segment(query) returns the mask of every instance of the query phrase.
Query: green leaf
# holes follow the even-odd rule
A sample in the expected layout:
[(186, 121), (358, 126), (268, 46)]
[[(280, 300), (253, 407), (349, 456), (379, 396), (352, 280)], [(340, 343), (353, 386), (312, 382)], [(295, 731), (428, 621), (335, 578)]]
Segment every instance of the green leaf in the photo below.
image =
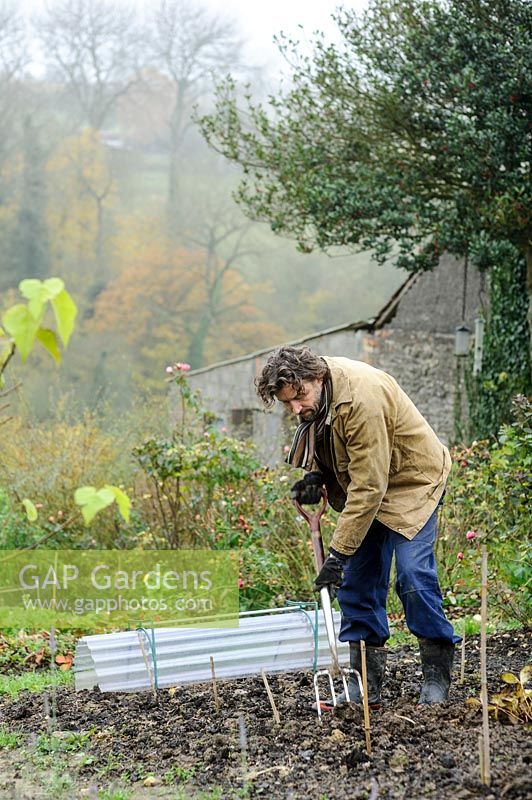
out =
[(81, 506), (88, 502), (92, 497), (96, 491), (95, 487), (89, 486), (84, 486), (76, 489), (74, 497), (76, 504)]
[(65, 348), (67, 346), (74, 327), (75, 319), (77, 315), (77, 306), (67, 291), (64, 289), (54, 297), (51, 301), (55, 316), (59, 335)]
[(512, 673), (510, 672), (505, 672), (500, 675), (502, 681), (508, 684), (518, 684), (519, 682), (519, 678)]
[(115, 496), (113, 492), (105, 488), (98, 490), (91, 486), (79, 487), (76, 491), (74, 497), (76, 505), (80, 506), (85, 523), (88, 526), (99, 512), (113, 503)]
[(38, 514), (37, 510), (33, 502), (29, 498), (25, 498), (21, 501), (25, 509), (28, 520), (32, 522), (36, 521)]
[(122, 490), (115, 486), (109, 485), (105, 485), (104, 489), (106, 489), (113, 492), (120, 513), (125, 522), (128, 523), (130, 518), (131, 501), (127, 494)]
[(45, 293), (47, 299), (57, 296), (64, 288), (64, 283), (61, 278), (53, 277), (43, 281), (36, 279), (24, 279), (19, 284), (19, 289), (22, 295), (29, 300), (31, 300)]
[(62, 279), (55, 277), (44, 280), (44, 285), (49, 295), (50, 299), (52, 299), (60, 294), (64, 289), (64, 283)]
[(35, 319), (41, 321), (44, 311), (44, 307), (47, 301), (51, 300), (61, 293), (64, 288), (64, 282), (58, 278), (51, 278), (44, 281), (36, 279), (26, 279), (20, 282), (19, 287), (21, 294), (29, 300), (28, 307), (30, 312)]
[(58, 346), (57, 337), (54, 331), (46, 328), (39, 328), (36, 337), (43, 345), (52, 356), (57, 363), (60, 363), (61, 359), (61, 353)]
[(20, 304), (16, 304), (8, 309), (5, 313), (3, 319), (3, 325), (5, 329), (12, 336), (19, 351), (22, 361), (26, 361), (33, 347), (39, 326), (38, 322), (31, 314), (27, 306)]

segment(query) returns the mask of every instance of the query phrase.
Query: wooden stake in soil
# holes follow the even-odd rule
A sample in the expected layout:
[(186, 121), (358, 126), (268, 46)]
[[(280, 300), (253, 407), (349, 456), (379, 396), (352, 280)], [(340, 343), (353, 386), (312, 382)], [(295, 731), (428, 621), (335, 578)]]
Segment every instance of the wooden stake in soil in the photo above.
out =
[[(56, 656), (57, 648), (56, 629), (52, 626), (50, 630), (49, 642), (49, 646), (51, 654), (51, 667), (53, 672), (57, 667)], [(57, 711), (57, 686), (55, 680), (51, 690), (51, 725), (52, 731), (56, 731)], [(56, 556), (55, 565), (55, 574), (57, 574), (57, 558)]]
[(461, 658), (460, 681), (461, 686), (465, 679), (465, 647), (466, 635), (464, 631), (461, 646)]
[(478, 735), (478, 740), (479, 762), (479, 766), (481, 778), (481, 781), (484, 774), (484, 757), (483, 740), (483, 736), (481, 731)]
[(487, 631), (487, 597), (488, 575), (488, 558), (486, 546), (482, 546), (481, 599), (481, 630), (480, 653), (481, 688), (482, 718), (482, 746), (481, 769), (481, 780), (484, 785), (490, 786), (490, 752), (488, 706), (487, 671), (486, 649)]
[(271, 706), (274, 719), (277, 724), (280, 725), (280, 716), (275, 702), (274, 697), (272, 692), (264, 669), (262, 669), (261, 673)]
[(216, 677), (215, 672), (214, 660), (213, 656), (210, 656), (210, 664), (211, 668), (212, 682), (214, 701), (216, 712), (219, 713), (221, 708), (220, 703), (217, 687)]
[(243, 780), (243, 790), (242, 797), (249, 797), (249, 781), (248, 758), (247, 754), (248, 750), (248, 745), (246, 725), (245, 722), (244, 717), (241, 713), (238, 718), (239, 728), (239, 741), (241, 753), (241, 764)]
[(366, 654), (365, 642), (361, 640), (360, 643), (361, 659), (363, 694), (364, 725), (367, 755), (371, 755), (370, 723), (367, 681)]

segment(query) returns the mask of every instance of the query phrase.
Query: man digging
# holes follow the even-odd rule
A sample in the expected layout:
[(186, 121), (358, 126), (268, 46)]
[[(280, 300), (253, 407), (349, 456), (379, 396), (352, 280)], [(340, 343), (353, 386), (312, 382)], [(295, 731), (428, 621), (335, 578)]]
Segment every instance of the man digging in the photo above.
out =
[[(434, 554), (437, 531), (437, 507), (441, 503), (451, 463), (447, 449), (393, 377), (360, 361), (317, 356), (308, 348), (283, 347), (271, 354), (256, 381), (257, 393), (267, 407), (277, 400), (301, 420), (286, 462), (306, 470), (306, 475), (292, 486), (291, 495), (301, 504), (319, 504), (322, 486), (326, 487), (330, 504), (340, 514), (327, 557), (313, 587), (316, 592), (327, 586), (332, 598), (337, 596), (342, 614), (339, 639), (350, 643), (350, 667), (361, 672), (360, 640), (366, 643), (368, 699), (372, 706), (379, 705), (387, 655), (385, 645), (389, 637), (386, 604), (392, 558), (395, 553), (397, 578), (395, 588), (404, 608), (408, 629), (418, 638), (424, 680), (419, 699), (420, 704), (440, 703), (448, 699), (455, 644), (460, 641), (444, 614)], [(349, 679), (350, 699), (360, 703), (360, 691), (355, 677)], [(346, 701), (343, 693), (338, 702)]]

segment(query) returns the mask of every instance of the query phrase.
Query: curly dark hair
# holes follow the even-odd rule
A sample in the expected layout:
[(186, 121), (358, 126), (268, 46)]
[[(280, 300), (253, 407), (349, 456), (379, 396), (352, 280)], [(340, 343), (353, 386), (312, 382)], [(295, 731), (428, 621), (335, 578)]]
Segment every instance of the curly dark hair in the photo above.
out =
[(265, 406), (269, 407), (273, 405), (276, 393), (287, 386), (293, 386), (298, 392), (302, 387), (303, 382), (326, 378), (329, 374), (329, 369), (323, 358), (315, 354), (307, 347), (296, 347), (286, 346), (278, 349), (271, 354), (263, 368), (261, 374), (254, 379), (257, 393), (262, 400)]

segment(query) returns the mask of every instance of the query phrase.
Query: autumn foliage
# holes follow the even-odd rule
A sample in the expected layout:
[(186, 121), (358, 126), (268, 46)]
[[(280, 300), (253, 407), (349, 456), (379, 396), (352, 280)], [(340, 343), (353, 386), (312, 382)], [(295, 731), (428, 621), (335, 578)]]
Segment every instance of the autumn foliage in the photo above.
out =
[(231, 356), (240, 352), (243, 344), (248, 349), (258, 348), (266, 341), (282, 337), (282, 331), (266, 319), (254, 303), (254, 290), (235, 267), (230, 265), (221, 257), (212, 256), (204, 250), (173, 246), (161, 235), (155, 236), (141, 229), (131, 234), (128, 243), (114, 242), (120, 249), (121, 272), (96, 298), (94, 317), (89, 324), (92, 330), (111, 334), (138, 355), (134, 368), (140, 380), (156, 374), (157, 366), (175, 360), (175, 353), (185, 353), (193, 367), (209, 361)]

